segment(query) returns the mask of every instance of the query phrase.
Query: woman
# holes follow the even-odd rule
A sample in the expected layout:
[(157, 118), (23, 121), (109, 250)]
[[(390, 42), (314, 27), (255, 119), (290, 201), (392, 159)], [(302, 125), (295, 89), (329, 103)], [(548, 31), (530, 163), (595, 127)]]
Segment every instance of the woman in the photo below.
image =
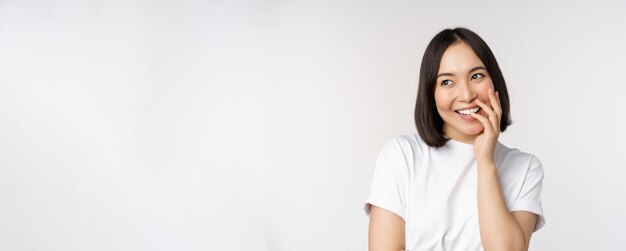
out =
[(511, 123), (509, 112), (509, 98), (504, 79), (493, 54), (485, 42), (472, 31), (462, 28), (444, 30), (436, 35), (428, 45), (422, 60), (415, 114), (417, 133), (396, 137), (386, 143), (380, 153), (365, 208), (370, 217), (369, 234), (369, 246), (371, 250), (527, 250), (532, 233), (544, 225), (540, 196), (542, 188), (543, 168), (538, 159), (530, 154), (506, 147), (498, 142), (499, 133), (504, 131)]

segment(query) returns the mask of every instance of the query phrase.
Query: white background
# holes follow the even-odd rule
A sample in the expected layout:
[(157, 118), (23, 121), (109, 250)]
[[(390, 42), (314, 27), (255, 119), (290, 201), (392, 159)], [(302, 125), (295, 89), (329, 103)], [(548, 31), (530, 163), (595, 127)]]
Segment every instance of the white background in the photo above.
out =
[(539, 156), (546, 172), (543, 201), (548, 224), (533, 236), (531, 250), (626, 250), (624, 227), (626, 176), (624, 158), (626, 88), (624, 79), (626, 54), (626, 5), (623, 1), (504, 3), (500, 1), (445, 2), (425, 1), (77, 1), (0, 1), (0, 250), (366, 250), (368, 220), (362, 209), (378, 152), (388, 138), (414, 131), (412, 115), (422, 53), (430, 39), (443, 28), (461, 26), (473, 29), (488, 42), (500, 63), (510, 90), (513, 124), (501, 137), (502, 143)]

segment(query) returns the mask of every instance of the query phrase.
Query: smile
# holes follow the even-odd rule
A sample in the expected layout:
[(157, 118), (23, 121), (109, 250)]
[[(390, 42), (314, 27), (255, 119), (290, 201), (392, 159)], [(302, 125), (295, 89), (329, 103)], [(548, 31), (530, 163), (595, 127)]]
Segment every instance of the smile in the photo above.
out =
[(480, 109), (480, 107), (474, 107), (476, 108), (468, 109), (454, 111), (456, 112), (463, 115), (468, 115), (478, 112)]

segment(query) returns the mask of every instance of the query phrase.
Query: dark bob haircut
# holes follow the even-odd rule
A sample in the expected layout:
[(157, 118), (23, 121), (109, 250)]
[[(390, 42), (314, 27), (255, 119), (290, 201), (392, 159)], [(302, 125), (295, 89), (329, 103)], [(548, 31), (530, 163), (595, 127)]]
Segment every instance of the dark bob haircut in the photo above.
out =
[(465, 28), (457, 28), (443, 30), (434, 37), (428, 45), (422, 59), (420, 71), (418, 92), (414, 114), (415, 122), (418, 133), (422, 139), (427, 145), (435, 147), (440, 147), (445, 145), (449, 139), (443, 134), (443, 126), (444, 122), (437, 110), (434, 95), (436, 81), (442, 56), (445, 50), (451, 45), (460, 42), (467, 44), (476, 54), (485, 66), (494, 86), (499, 95), (502, 111), (502, 118), (500, 124), (500, 131), (504, 132), (511, 123), (509, 97), (504, 78), (494, 55), (484, 40), (475, 33)]

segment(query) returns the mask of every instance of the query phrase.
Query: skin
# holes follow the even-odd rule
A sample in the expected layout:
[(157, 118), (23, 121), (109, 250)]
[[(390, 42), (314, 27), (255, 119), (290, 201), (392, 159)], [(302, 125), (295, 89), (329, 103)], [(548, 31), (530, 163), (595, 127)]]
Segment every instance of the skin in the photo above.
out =
[[(502, 112), (498, 93), (493, 91), (493, 83), (483, 63), (469, 46), (462, 42), (457, 42), (446, 49), (442, 57), (434, 94), (437, 109), (444, 122), (443, 130), (446, 136), (453, 140), (473, 145), (478, 171), (478, 180), (477, 191), (479, 226), (482, 245), (484, 250), (527, 250), (531, 236), (538, 218), (535, 214), (523, 211), (509, 212), (506, 206), (497, 174), (495, 162), (495, 150), (500, 132), (499, 128)], [(384, 209), (372, 206), (370, 215), (369, 236), (369, 250), (405, 250), (405, 221), (399, 216)], [(474, 119), (465, 120), (455, 111), (467, 108), (481, 107), (479, 111), (470, 115)]]

